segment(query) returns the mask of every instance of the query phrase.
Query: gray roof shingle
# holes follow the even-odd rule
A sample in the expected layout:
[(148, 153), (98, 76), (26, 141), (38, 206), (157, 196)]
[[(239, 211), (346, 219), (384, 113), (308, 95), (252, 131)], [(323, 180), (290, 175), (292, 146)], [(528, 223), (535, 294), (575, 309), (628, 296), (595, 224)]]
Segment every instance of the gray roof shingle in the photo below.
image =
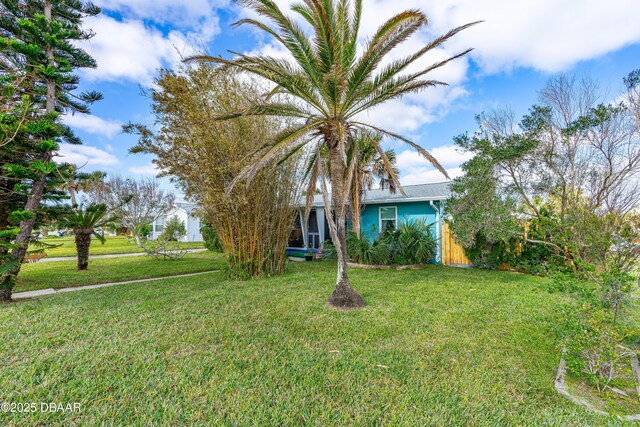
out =
[[(428, 200), (445, 200), (449, 198), (451, 193), (450, 188), (450, 182), (434, 183), (403, 186), (406, 195), (402, 195), (399, 191), (392, 195), (388, 190), (375, 189), (365, 192), (363, 203), (378, 203), (401, 202)], [(313, 207), (322, 207), (324, 204), (322, 195), (315, 195)], [(301, 201), (301, 205), (304, 206), (305, 201), (304, 196)]]
[(425, 200), (445, 200), (449, 198), (450, 194), (450, 182), (443, 182), (439, 183), (421, 184), (416, 185), (402, 186), (406, 195), (402, 195), (399, 191), (392, 195), (388, 190), (374, 189), (366, 192), (363, 199), (364, 203), (382, 202), (391, 201), (398, 201), (414, 199)]

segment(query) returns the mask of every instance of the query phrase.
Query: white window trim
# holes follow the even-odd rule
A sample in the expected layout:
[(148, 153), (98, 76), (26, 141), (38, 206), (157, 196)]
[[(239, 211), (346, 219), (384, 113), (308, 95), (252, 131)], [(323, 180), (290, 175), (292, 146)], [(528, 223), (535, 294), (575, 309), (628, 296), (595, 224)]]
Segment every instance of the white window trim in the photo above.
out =
[[(394, 220), (396, 224), (396, 228), (397, 228), (398, 220), (398, 211), (397, 206), (382, 206), (380, 207), (379, 208), (379, 227), (378, 232), (381, 233), (384, 231), (382, 227), (382, 222), (383, 220), (381, 215), (382, 209), (386, 209), (393, 208), (395, 211), (395, 216), (393, 220)], [(391, 220), (390, 218), (385, 218), (386, 221)]]

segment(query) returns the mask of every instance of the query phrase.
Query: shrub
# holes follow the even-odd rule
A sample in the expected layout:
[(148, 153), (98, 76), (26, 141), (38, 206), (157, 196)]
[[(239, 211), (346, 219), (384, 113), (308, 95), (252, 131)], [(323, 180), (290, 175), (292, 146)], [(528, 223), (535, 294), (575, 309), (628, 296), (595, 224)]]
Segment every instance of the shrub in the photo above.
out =
[(389, 247), (391, 263), (400, 265), (415, 264), (425, 264), (431, 261), (437, 249), (437, 242), (431, 231), (430, 226), (423, 220), (407, 220), (399, 223), (398, 228), (394, 230), (390, 229), (386, 230), (380, 237), (380, 241)]
[(140, 227), (138, 234), (143, 238), (148, 238), (152, 231), (152, 228), (150, 224), (144, 224), (144, 225)]
[(209, 251), (216, 252), (223, 252), (222, 244), (217, 233), (216, 232), (215, 228), (211, 226), (206, 225), (201, 228), (201, 232), (204, 240), (205, 246)]
[(159, 238), (160, 240), (173, 241), (180, 241), (186, 235), (187, 231), (184, 222), (180, 220), (177, 216), (172, 216), (165, 224), (163, 230)]
[[(354, 232), (350, 232), (347, 237), (347, 254), (349, 259), (354, 262), (372, 265), (392, 265), (425, 264), (431, 262), (437, 249), (437, 241), (428, 225), (422, 220), (402, 221), (396, 230), (388, 230), (372, 241), (365, 236), (360, 237)], [(335, 248), (330, 242), (325, 242), (324, 246), (323, 259), (336, 259)]]
[(365, 264), (392, 264), (391, 250), (385, 242), (379, 239), (372, 241), (369, 240), (365, 237), (359, 237), (355, 232), (351, 231), (347, 237), (347, 254), (350, 259), (355, 262)]

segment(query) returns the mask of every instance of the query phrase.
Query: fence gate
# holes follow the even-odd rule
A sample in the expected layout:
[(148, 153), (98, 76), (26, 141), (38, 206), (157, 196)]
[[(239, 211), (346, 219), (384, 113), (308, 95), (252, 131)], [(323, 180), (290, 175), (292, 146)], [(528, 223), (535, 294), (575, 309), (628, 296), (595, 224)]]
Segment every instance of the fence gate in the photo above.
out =
[(461, 245), (457, 241), (450, 229), (448, 224), (443, 221), (442, 226), (442, 265), (453, 266), (468, 267), (472, 266), (472, 262), (467, 257)]

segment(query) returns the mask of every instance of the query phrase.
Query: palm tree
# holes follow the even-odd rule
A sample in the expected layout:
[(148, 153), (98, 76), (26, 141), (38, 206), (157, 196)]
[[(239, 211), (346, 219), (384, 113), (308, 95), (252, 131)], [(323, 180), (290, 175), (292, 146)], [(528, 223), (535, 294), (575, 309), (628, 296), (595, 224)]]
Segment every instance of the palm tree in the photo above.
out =
[(88, 269), (89, 257), (89, 251), (93, 234), (103, 245), (105, 241), (104, 236), (96, 230), (111, 225), (114, 219), (108, 216), (108, 212), (105, 205), (97, 204), (92, 204), (83, 210), (82, 207), (73, 209), (73, 211), (63, 216), (59, 222), (60, 227), (72, 229), (75, 237), (75, 242), (77, 253), (77, 266), (79, 271)]
[(376, 149), (376, 145), (380, 146), (383, 136), (379, 133), (359, 132), (355, 141), (350, 148), (349, 159), (356, 155), (358, 163), (355, 167), (355, 174), (350, 192), (350, 205), (353, 231), (360, 237), (361, 233), (361, 227), (360, 223), (362, 200), (365, 191), (372, 190), (377, 181), (381, 189), (389, 189), (390, 193), (395, 194), (401, 186), (398, 180), (399, 172), (395, 150), (389, 149), (384, 151), (384, 159)]
[(78, 169), (75, 165), (68, 165), (68, 176), (64, 178), (61, 187), (62, 190), (66, 190), (69, 194), (72, 208), (78, 207), (77, 196), (79, 192), (88, 192), (104, 185), (104, 181), (107, 175), (106, 173), (101, 171), (87, 172), (79, 172)]
[[(333, 210), (335, 217), (327, 215), (330, 232), (338, 257), (338, 272), (336, 286), (329, 300), (330, 305), (341, 308), (356, 308), (364, 306), (364, 300), (350, 285), (347, 272), (346, 239), (346, 213), (356, 162), (347, 160), (349, 149), (356, 131), (368, 129), (405, 142), (414, 148), (446, 176), (446, 172), (433, 156), (417, 144), (397, 134), (365, 122), (362, 118), (363, 113), (388, 101), (445, 83), (425, 78), (428, 73), (468, 53), (470, 49), (413, 73), (407, 69), (426, 54), (472, 24), (462, 25), (437, 38), (415, 53), (382, 66), (382, 61), (388, 53), (427, 25), (427, 18), (420, 10), (408, 10), (392, 17), (359, 49), (358, 43), (363, 0), (303, 0), (290, 8), (312, 27), (313, 34), (309, 38), (301, 25), (283, 13), (273, 0), (238, 0), (241, 4), (253, 10), (267, 22), (249, 18), (239, 21), (236, 25), (248, 24), (272, 36), (288, 50), (294, 60), (273, 57), (237, 54), (233, 60), (201, 55), (186, 59), (211, 62), (262, 77), (276, 86), (262, 101), (242, 110), (211, 116), (215, 120), (226, 120), (243, 116), (270, 116), (285, 117), (293, 121), (254, 155), (254, 161), (237, 177), (234, 183), (251, 180), (262, 167), (298, 152), (317, 152), (324, 147), (328, 153), (312, 171), (307, 195), (312, 198), (318, 181), (322, 184), (325, 206)], [(376, 150), (384, 160), (387, 155), (374, 140)], [(331, 186), (331, 204), (327, 192), (327, 177)]]

